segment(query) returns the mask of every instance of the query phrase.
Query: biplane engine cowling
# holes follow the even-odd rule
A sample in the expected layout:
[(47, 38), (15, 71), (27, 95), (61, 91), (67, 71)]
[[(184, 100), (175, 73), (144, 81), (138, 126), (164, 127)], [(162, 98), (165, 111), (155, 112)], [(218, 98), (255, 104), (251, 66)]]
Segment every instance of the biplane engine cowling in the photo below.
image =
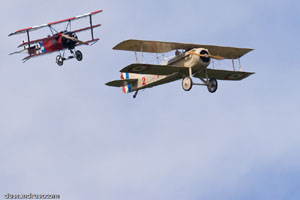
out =
[[(211, 60), (209, 56), (208, 58), (209, 52), (205, 49), (197, 49), (197, 53), (199, 50), (199, 54), (204, 55), (204, 56), (200, 56), (199, 63), (200, 61), (200, 65), (208, 66), (209, 65)], [(206, 54), (208, 56), (205, 56)]]

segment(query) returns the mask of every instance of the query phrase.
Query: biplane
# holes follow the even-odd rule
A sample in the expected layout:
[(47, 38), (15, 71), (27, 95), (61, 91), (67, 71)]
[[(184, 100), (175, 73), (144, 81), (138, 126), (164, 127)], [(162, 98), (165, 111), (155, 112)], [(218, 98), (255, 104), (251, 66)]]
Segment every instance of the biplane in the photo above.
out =
[[(92, 45), (97, 42), (100, 38), (94, 38), (94, 29), (102, 25), (99, 24), (93, 25), (92, 16), (98, 13), (102, 12), (102, 9), (94, 12), (89, 13), (66, 19), (46, 24), (43, 24), (39, 26), (35, 26), (19, 30), (13, 33), (9, 34), (9, 36), (26, 33), (27, 35), (27, 41), (23, 41), (18, 47), (23, 49), (12, 53), (9, 55), (25, 52), (29, 55), (22, 59), (24, 63), (31, 58), (59, 51), (59, 53), (56, 58), (56, 63), (60, 66), (62, 66), (64, 61), (69, 59), (76, 58), (76, 60), (81, 61), (83, 58), (82, 52), (78, 50), (75, 50), (76, 47), (82, 45)], [(34, 40), (30, 40), (30, 32), (47, 27), (51, 30), (51, 34), (44, 38)], [(76, 30), (72, 30), (71, 22), (85, 17), (89, 18), (89, 26), (87, 27)], [(92, 31), (91, 32), (91, 40), (86, 41), (82, 41), (78, 39), (77, 33), (88, 30)], [(67, 23), (65, 30), (59, 32), (52, 26), (63, 23)], [(69, 50), (72, 55), (65, 57), (65, 50)]]
[[(175, 57), (169, 59), (158, 65), (156, 64), (150, 64), (140, 63), (136, 63), (129, 65), (121, 70), (121, 80), (116, 80), (106, 83), (107, 86), (121, 87), (124, 93), (136, 92), (133, 96), (135, 98), (139, 90), (149, 88), (182, 79), (182, 89), (186, 91), (190, 91), (193, 85), (199, 85), (206, 86), (209, 92), (213, 93), (217, 90), (218, 86), (217, 80), (227, 80), (236, 81), (244, 79), (255, 73), (242, 71), (240, 60), (242, 56), (253, 50), (248, 48), (241, 48), (220, 46), (192, 44), (156, 41), (134, 40), (127, 40), (120, 43), (113, 48), (115, 50), (135, 51), (136, 61), (138, 61), (137, 52), (142, 52), (142, 59), (144, 59), (143, 53), (152, 53), (161, 54), (173, 51), (175, 51)], [(225, 70), (208, 68), (212, 59), (218, 60), (231, 59), (233, 66), (233, 70)], [(234, 62), (237, 58), (239, 62), (239, 70), (235, 70)], [(194, 82), (192, 78), (199, 78), (201, 82), (198, 83)]]

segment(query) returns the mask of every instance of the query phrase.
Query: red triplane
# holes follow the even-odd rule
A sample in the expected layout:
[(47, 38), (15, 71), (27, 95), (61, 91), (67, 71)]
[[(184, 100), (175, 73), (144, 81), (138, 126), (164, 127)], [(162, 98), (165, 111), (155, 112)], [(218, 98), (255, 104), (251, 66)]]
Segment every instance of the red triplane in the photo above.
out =
[[(74, 49), (80, 45), (87, 45), (91, 44), (92, 45), (97, 42), (100, 38), (94, 38), (93, 29), (101, 26), (100, 24), (92, 25), (92, 16), (98, 13), (102, 12), (102, 9), (94, 12), (89, 13), (66, 19), (50, 23), (19, 30), (13, 33), (9, 34), (9, 36), (25, 33), (27, 33), (27, 37), (28, 41), (22, 43), (18, 48), (22, 47), (22, 50), (17, 51), (10, 54), (10, 55), (25, 52), (29, 55), (22, 60), (25, 62), (31, 58), (50, 53), (57, 52), (58, 50), (59, 54), (56, 58), (56, 62), (59, 66), (63, 65), (64, 60), (75, 58), (79, 61), (81, 61), (83, 57), (81, 51)], [(52, 34), (52, 35), (45, 38), (34, 40), (30, 40), (29, 32), (39, 29), (43, 28), (48, 26)], [(85, 17), (89, 17), (90, 21), (90, 26), (80, 29), (72, 31), (71, 28), (71, 21)], [(84, 42), (78, 39), (76, 33), (81, 32), (87, 30), (91, 30), (91, 40)], [(59, 24), (67, 21), (67, 25), (64, 31), (59, 32), (53, 28), (53, 25)], [(66, 49), (70, 50), (71, 55), (65, 58), (65, 51)]]

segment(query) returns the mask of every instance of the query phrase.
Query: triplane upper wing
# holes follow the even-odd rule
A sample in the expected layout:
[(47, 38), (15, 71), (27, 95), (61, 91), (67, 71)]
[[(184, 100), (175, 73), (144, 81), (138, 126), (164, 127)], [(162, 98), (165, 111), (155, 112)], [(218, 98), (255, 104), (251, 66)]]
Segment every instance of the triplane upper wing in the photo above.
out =
[(9, 36), (20, 34), (33, 31), (36, 30), (46, 27), (53, 26), (51, 25), (59, 24), (65, 22), (67, 22), (75, 20), (82, 18), (92, 16), (90, 15), (94, 15), (103, 11), (104, 10), (99, 10), (97, 11), (96, 11), (89, 13), (81, 15), (74, 17), (69, 18), (62, 20), (57, 21), (46, 24), (38, 25), (40, 26), (35, 26), (19, 30), (18, 30), (15, 32), (9, 34)]
[(138, 40), (134, 40), (130, 39), (132, 40), (127, 40), (120, 43), (113, 48), (115, 50), (119, 50), (134, 51), (138, 52), (159, 53), (164, 53), (169, 52), (173, 50), (181, 49), (188, 50), (194, 48), (204, 48), (209, 50), (210, 54), (223, 57), (223, 58), (228, 59), (237, 59), (241, 57), (249, 52), (253, 50), (254, 49), (244, 48), (229, 47), (221, 46), (208, 45), (194, 44), (183, 43), (169, 42), (156, 41)]

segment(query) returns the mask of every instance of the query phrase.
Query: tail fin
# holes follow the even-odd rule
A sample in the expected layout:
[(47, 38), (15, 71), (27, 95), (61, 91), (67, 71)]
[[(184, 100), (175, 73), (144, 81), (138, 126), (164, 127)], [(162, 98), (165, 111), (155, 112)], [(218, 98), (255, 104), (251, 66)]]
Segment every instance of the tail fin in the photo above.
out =
[(107, 83), (106, 84), (106, 85), (111, 86), (118, 87), (122, 87), (122, 89), (124, 93), (128, 93), (134, 91), (132, 90), (133, 85), (137, 85), (136, 84), (138, 80), (139, 79), (129, 79), (129, 74), (127, 73), (121, 73), (121, 80), (117, 80), (111, 81)]

